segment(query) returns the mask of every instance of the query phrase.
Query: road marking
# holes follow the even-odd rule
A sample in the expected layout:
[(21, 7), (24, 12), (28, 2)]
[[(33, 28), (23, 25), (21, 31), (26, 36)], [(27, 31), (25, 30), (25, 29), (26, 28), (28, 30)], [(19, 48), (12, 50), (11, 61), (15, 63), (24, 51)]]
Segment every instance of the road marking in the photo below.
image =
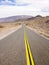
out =
[(29, 43), (27, 38), (25, 28), (24, 31), (24, 38), (26, 51), (26, 55), (27, 65), (34, 65), (34, 61), (32, 55)]

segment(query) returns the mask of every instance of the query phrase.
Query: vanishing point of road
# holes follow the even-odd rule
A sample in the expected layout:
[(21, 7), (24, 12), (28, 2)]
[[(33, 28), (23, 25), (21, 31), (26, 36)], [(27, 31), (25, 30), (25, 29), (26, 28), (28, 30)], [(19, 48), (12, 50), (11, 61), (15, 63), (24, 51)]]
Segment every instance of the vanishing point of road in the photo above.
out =
[[(28, 28), (25, 25), (22, 25), (22, 27), (13, 33), (4, 38), (4, 39), (0, 40), (0, 65), (49, 65), (49, 40), (46, 39), (42, 37), (36, 33)], [(29, 47), (27, 46), (25, 47), (25, 41), (27, 36), (27, 39), (31, 50), (29, 51)], [(32, 64), (32, 61), (31, 60), (33, 60), (33, 64)], [(24, 29), (25, 29), (25, 33), (24, 33)], [(31, 54), (33, 55), (30, 57)], [(26, 35), (26, 37), (23, 36)], [(31, 59), (31, 57), (33, 58)], [(25, 40), (24, 39), (25, 38)], [(27, 41), (26, 42), (27, 43)], [(30, 52), (30, 51), (32, 51)], [(30, 54), (30, 53), (32, 53)], [(26, 56), (28, 56), (26, 57)], [(30, 61), (28, 62), (28, 61)], [(29, 63), (30, 62), (30, 64)], [(27, 44), (26, 44), (27, 45)], [(27, 49), (27, 50), (26, 50)], [(28, 52), (28, 53), (27, 53)], [(28, 57), (29, 57), (29, 58)], [(28, 59), (29, 59), (29, 60)]]

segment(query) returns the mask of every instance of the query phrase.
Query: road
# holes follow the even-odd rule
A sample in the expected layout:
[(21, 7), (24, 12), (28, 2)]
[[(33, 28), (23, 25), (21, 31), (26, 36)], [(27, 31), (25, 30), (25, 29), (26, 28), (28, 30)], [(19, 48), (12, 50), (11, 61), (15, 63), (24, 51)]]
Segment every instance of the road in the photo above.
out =
[(49, 40), (46, 39), (37, 34), (33, 31), (27, 28), (26, 26), (22, 26), (22, 27), (10, 35), (5, 38), (1, 40), (0, 41), (0, 65), (27, 65), (26, 60), (26, 52), (25, 48), (24, 35), (24, 27), (25, 27), (27, 37), (31, 48), (33, 58), (34, 58), (35, 65), (49, 65)]

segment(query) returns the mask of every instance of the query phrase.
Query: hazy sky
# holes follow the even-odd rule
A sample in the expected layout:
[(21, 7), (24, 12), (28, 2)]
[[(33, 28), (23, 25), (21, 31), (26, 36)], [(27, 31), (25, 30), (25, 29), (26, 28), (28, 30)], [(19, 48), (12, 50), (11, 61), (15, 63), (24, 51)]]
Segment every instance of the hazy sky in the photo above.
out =
[(30, 15), (34, 16), (39, 15), (43, 15), (44, 16), (49, 15), (49, 0), (0, 0), (0, 19), (2, 17), (6, 17), (16, 15)]

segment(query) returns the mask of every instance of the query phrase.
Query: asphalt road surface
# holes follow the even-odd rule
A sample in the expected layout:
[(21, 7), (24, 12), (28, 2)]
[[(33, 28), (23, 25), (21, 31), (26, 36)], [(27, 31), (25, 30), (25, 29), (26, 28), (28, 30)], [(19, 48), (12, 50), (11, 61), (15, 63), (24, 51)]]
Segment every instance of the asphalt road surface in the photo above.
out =
[(27, 65), (26, 62), (26, 57), (25, 48), (24, 35), (24, 27), (25, 27), (26, 33), (28, 38), (28, 42), (29, 41), (32, 53), (34, 59), (35, 65), (49, 65), (49, 40), (46, 39), (40, 36), (33, 31), (27, 28), (28, 27), (22, 26), (20, 29), (10, 35), (5, 38), (1, 40), (0, 41), (0, 65)]

